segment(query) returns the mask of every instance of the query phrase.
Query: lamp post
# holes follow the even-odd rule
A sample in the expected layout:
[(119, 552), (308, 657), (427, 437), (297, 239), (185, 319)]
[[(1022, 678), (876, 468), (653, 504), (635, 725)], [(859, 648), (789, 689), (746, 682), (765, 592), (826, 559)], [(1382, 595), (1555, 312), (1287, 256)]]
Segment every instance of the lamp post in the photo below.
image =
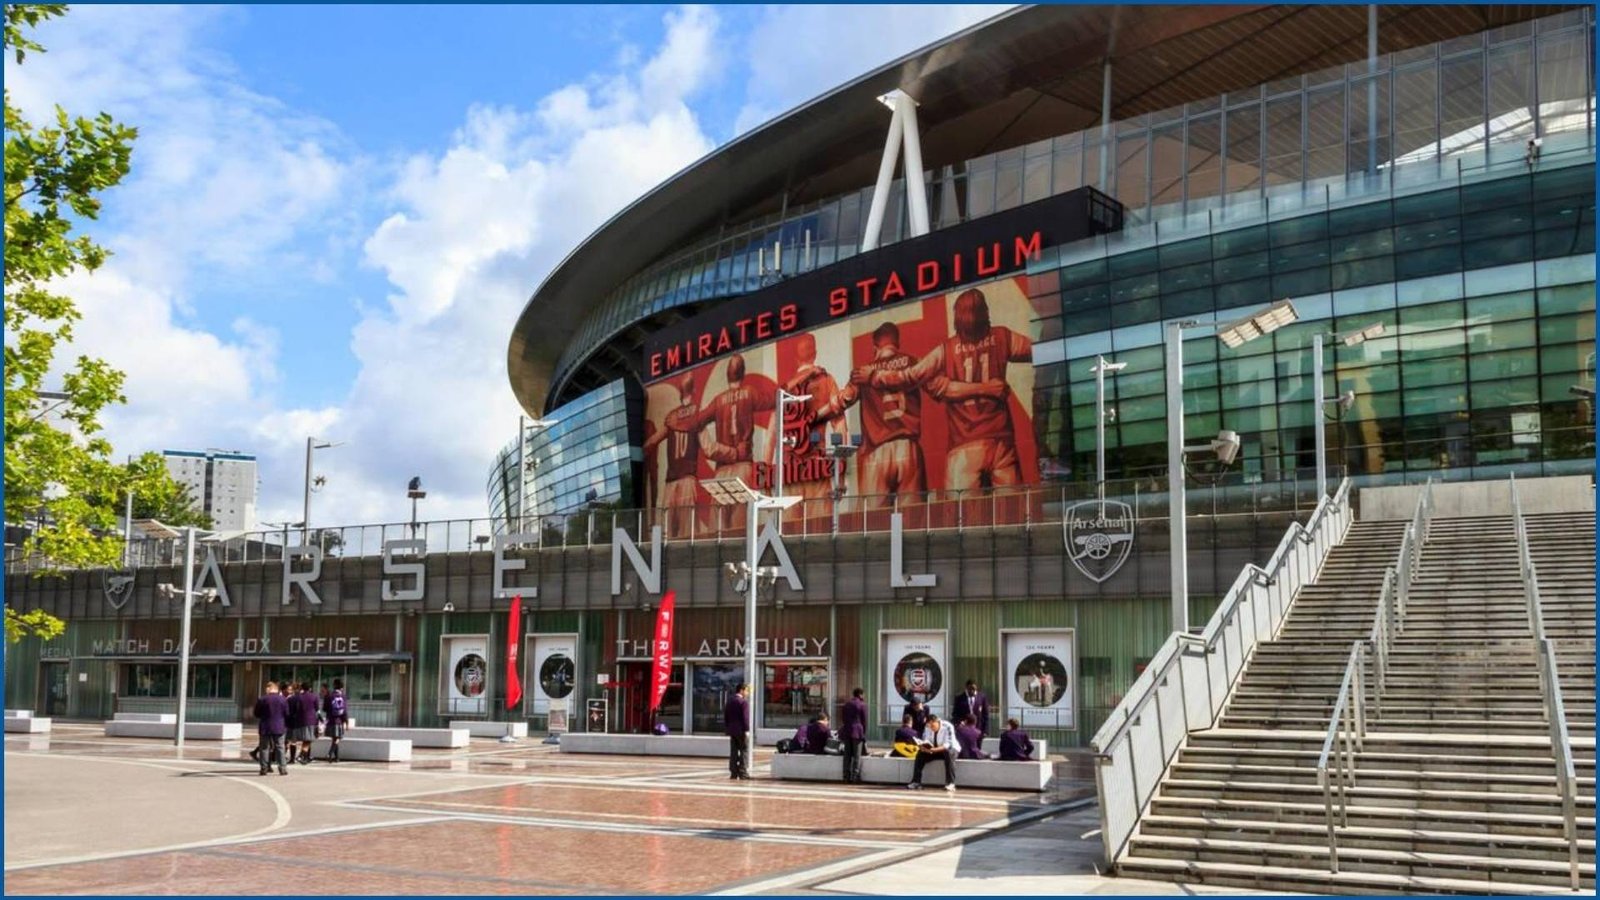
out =
[(1097, 497), (1100, 504), (1099, 514), (1103, 519), (1104, 513), (1106, 472), (1105, 461), (1105, 377), (1107, 372), (1117, 372), (1126, 368), (1127, 363), (1110, 363), (1102, 356), (1097, 356), (1097, 363), (1091, 371), (1096, 375), (1096, 405)]
[[(1354, 393), (1349, 392), (1331, 400), (1326, 399), (1324, 383), (1324, 335), (1319, 332), (1313, 336), (1314, 407), (1317, 499), (1319, 503), (1327, 494), (1326, 440), (1323, 408), (1330, 403), (1336, 403), (1347, 409), (1353, 403)], [(1333, 336), (1347, 347), (1353, 347), (1384, 334), (1385, 326), (1381, 322), (1341, 335)]]
[(302, 521), (303, 535), (301, 540), (308, 540), (309, 524), (309, 514), (314, 486), (319, 489), (326, 481), (322, 476), (313, 477), (313, 452), (318, 449), (324, 449), (338, 446), (343, 442), (319, 441), (314, 437), (308, 437), (306, 443), (306, 450), (304, 496), (304, 503)]
[[(718, 505), (731, 506), (742, 504), (747, 505), (747, 550), (745, 564), (746, 595), (745, 682), (754, 694), (758, 687), (755, 650), (756, 642), (756, 605), (759, 574), (759, 534), (758, 513), (763, 510), (778, 510), (780, 518), (783, 510), (798, 502), (799, 498), (787, 498), (763, 495), (750, 488), (738, 477), (704, 479), (700, 483)], [(748, 751), (753, 754), (755, 723), (752, 716), (751, 728), (747, 736)]]
[(1189, 630), (1187, 580), (1186, 494), (1183, 457), (1185, 452), (1214, 451), (1226, 465), (1238, 452), (1238, 436), (1230, 431), (1224, 431), (1208, 445), (1191, 448), (1184, 447), (1182, 331), (1189, 328), (1215, 327), (1217, 338), (1232, 349), (1298, 320), (1298, 314), (1289, 300), (1285, 299), (1235, 321), (1222, 325), (1191, 320), (1169, 322), (1166, 326), (1165, 349), (1169, 477), (1170, 582), (1173, 630), (1185, 633)]
[(426, 497), (426, 491), (422, 489), (422, 484), (420, 476), (414, 476), (409, 480), (407, 495), (411, 502), (412, 509), (411, 514), (411, 526), (412, 538), (415, 538), (418, 525), (418, 501)]
[[(188, 525), (185, 529), (185, 555), (184, 584), (181, 592), (184, 603), (180, 639), (180, 653), (178, 687), (179, 691), (175, 733), (175, 745), (181, 751), (184, 745), (187, 706), (191, 627), (193, 602), (197, 594), (194, 588), (194, 568), (196, 528)], [(158, 586), (158, 591), (169, 599), (180, 593), (174, 584), (165, 583)], [(206, 603), (215, 601), (218, 591), (214, 588), (209, 588), (197, 593)]]
[[(773, 497), (782, 497), (784, 486), (784, 452), (787, 442), (786, 430), (784, 426), (786, 421), (786, 408), (789, 403), (804, 402), (812, 399), (811, 395), (794, 395), (781, 388), (778, 392), (777, 407), (777, 419), (778, 437), (776, 455), (776, 471)], [(782, 534), (782, 515), (781, 510), (776, 520), (777, 533)]]

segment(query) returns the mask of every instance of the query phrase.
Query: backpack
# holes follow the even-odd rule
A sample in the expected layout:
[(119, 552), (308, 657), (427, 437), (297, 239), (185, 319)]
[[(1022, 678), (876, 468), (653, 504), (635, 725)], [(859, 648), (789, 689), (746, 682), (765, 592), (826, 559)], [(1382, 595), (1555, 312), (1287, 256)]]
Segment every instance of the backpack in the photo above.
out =
[(330, 704), (334, 715), (342, 719), (346, 713), (346, 701), (343, 693), (339, 691), (335, 691), (331, 696)]

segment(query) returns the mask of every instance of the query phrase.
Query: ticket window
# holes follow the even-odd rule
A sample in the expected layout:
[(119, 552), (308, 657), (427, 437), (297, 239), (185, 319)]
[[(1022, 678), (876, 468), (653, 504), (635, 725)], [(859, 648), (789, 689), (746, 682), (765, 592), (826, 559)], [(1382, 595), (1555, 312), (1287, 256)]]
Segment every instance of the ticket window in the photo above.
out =
[(777, 661), (763, 663), (762, 720), (763, 727), (792, 729), (809, 722), (812, 717), (822, 714), (832, 714), (828, 707), (830, 698), (829, 667), (826, 661)]

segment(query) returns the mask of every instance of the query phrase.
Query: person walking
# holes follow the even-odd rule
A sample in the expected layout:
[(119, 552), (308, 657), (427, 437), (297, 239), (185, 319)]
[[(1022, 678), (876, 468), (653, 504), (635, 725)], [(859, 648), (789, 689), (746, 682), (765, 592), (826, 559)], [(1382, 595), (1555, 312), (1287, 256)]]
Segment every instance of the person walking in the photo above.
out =
[(751, 727), (750, 709), (748, 699), (751, 687), (746, 683), (741, 683), (735, 693), (727, 702), (724, 709), (725, 731), (730, 741), (729, 754), (730, 780), (748, 780), (749, 753), (748, 738)]
[(854, 784), (862, 784), (861, 761), (865, 751), (865, 730), (867, 719), (867, 708), (864, 698), (864, 690), (858, 687), (853, 690), (851, 699), (844, 703), (841, 710), (839, 734), (844, 750), (844, 782)]
[(307, 681), (300, 684), (298, 693), (292, 698), (300, 707), (300, 727), (298, 732), (291, 730), (289, 751), (299, 764), (310, 764), (312, 747), (317, 734), (320, 701), (313, 691), (311, 683)]
[(929, 713), (927, 725), (918, 744), (918, 750), (914, 761), (913, 780), (906, 786), (910, 789), (922, 789), (922, 772), (929, 761), (938, 760), (942, 762), (945, 770), (945, 789), (949, 792), (955, 792), (954, 775), (954, 760), (961, 750), (953, 727), (949, 723), (941, 721), (937, 715)]
[(333, 764), (339, 761), (339, 745), (348, 723), (347, 706), (342, 679), (335, 678), (333, 682), (333, 687), (325, 699), (324, 709), (327, 721), (325, 734), (330, 738), (330, 747), (328, 755), (325, 759)]
[(279, 692), (278, 683), (269, 680), (265, 687), (265, 692), (257, 701), (254, 707), (254, 715), (258, 723), (258, 745), (255, 757), (259, 764), (259, 776), (266, 776), (275, 757), (280, 775), (288, 775), (284, 755), (284, 740), (288, 707), (286, 700)]

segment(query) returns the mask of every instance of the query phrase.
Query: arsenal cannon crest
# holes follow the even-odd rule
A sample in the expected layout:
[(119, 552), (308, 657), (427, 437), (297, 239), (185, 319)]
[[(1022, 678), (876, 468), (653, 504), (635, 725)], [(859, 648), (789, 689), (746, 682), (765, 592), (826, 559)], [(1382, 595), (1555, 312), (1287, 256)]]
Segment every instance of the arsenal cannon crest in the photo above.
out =
[(1093, 500), (1078, 503), (1067, 509), (1063, 520), (1064, 538), (1069, 557), (1080, 572), (1093, 581), (1101, 583), (1113, 576), (1126, 561), (1132, 550), (1134, 538), (1134, 516), (1131, 507), (1124, 502), (1108, 500)]

